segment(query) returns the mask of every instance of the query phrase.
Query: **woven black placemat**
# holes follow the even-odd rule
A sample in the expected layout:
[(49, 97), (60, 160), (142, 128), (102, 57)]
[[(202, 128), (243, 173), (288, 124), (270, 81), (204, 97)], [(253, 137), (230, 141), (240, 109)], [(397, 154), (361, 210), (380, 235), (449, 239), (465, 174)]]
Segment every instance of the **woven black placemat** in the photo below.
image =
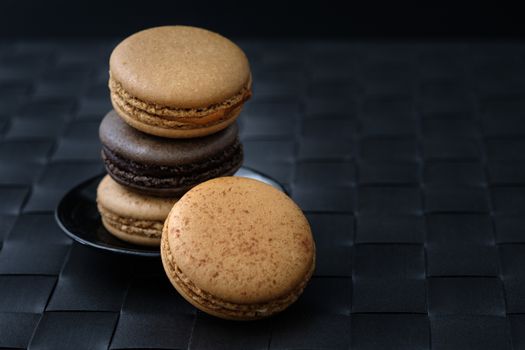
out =
[(94, 42), (5, 42), (0, 44), (0, 347), (42, 349), (117, 349), (140, 348), (171, 349), (283, 349), (525, 349), (525, 71), (525, 45), (478, 43), (389, 43), (261, 41), (240, 42), (250, 57), (254, 80), (254, 97), (247, 105), (240, 119), (247, 165), (271, 175), (283, 183), (310, 218), (317, 245), (318, 263), (316, 273), (301, 299), (287, 311), (266, 321), (244, 323), (221, 321), (197, 311), (176, 294), (163, 273), (160, 261), (118, 256), (74, 244), (60, 232), (52, 216), (58, 200), (71, 186), (104, 170), (99, 158), (98, 123), (110, 108), (107, 85), (107, 59), (115, 41)]

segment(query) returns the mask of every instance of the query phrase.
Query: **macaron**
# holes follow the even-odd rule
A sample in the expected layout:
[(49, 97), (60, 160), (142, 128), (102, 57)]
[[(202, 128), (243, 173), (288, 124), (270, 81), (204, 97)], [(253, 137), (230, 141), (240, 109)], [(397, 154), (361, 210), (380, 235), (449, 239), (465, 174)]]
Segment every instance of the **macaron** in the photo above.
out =
[(109, 85), (113, 107), (126, 122), (143, 132), (163, 137), (176, 138), (193, 138), (211, 134), (223, 129), (234, 122), (241, 110), (243, 104), (251, 95), (251, 75), (248, 61), (244, 53), (236, 44), (220, 35), (204, 29), (186, 26), (164, 26), (144, 30), (129, 36), (116, 46), (110, 57), (110, 74)]
[(160, 242), (162, 231), (164, 221), (174, 204), (179, 199), (175, 198), (161, 198), (141, 195), (131, 191), (113, 181), (107, 174), (100, 183), (97, 189), (97, 205), (104, 227), (113, 235), (122, 240), (139, 245), (158, 246)]
[(142, 194), (169, 197), (179, 197), (188, 190), (199, 183), (218, 176), (232, 175), (240, 168), (243, 158), (242, 146), (238, 138), (238, 127), (236, 123), (212, 135), (191, 139), (171, 139), (148, 135), (133, 128), (124, 122), (114, 111), (110, 111), (100, 123), (99, 134), (102, 145), (102, 157), (107, 171), (112, 178), (119, 183)]
[(165, 222), (161, 245), (161, 257), (166, 274), (173, 285), (186, 300), (202, 311), (221, 318), (236, 320), (253, 320), (270, 316), (283, 310), (296, 301), (309, 281), (315, 266), (315, 245), (309, 224), (301, 210), (288, 196), (271, 186), (256, 180), (238, 177), (222, 177), (202, 183), (188, 192), (174, 205)]

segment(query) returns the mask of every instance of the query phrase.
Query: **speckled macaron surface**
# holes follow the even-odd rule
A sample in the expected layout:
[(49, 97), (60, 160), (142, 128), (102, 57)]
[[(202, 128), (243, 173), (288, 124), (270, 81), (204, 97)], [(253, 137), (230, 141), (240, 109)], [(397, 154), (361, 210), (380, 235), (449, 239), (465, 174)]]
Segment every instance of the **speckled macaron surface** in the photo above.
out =
[(232, 42), (220, 35), (204, 29), (186, 26), (165, 26), (143, 30), (123, 40), (113, 51), (110, 58), (110, 81), (111, 99), (115, 109), (124, 120), (141, 131), (159, 136), (181, 138), (201, 136), (215, 132), (232, 123), (239, 114), (241, 106), (251, 96), (251, 75), (248, 61), (242, 50)]
[(268, 185), (256, 180), (237, 177), (222, 177), (205, 182), (193, 188), (176, 203), (165, 221), (161, 245), (161, 255), (165, 270), (174, 287), (193, 305), (210, 314), (226, 319), (245, 320), (264, 318), (283, 310), (298, 298), (312, 275), (315, 265), (315, 246), (309, 224), (299, 207), (283, 193)]
[(97, 189), (97, 206), (101, 216), (103, 224), (109, 232), (121, 239), (131, 243), (152, 246), (159, 245), (164, 221), (177, 199), (178, 198), (160, 198), (142, 195), (133, 192), (115, 182), (110, 176), (106, 175), (100, 183)]

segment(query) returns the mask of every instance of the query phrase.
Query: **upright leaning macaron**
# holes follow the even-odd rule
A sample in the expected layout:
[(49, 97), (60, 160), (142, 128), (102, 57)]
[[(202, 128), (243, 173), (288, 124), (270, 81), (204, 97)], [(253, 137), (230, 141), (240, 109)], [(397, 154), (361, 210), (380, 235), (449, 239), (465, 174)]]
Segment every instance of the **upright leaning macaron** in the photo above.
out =
[(144, 30), (132, 35), (121, 42), (113, 51), (110, 58), (110, 75), (109, 86), (111, 93), (111, 100), (115, 110), (127, 123), (144, 132), (158, 136), (174, 138), (189, 138), (207, 135), (223, 129), (235, 121), (243, 104), (251, 95), (251, 75), (248, 61), (242, 50), (231, 41), (213, 32), (199, 28), (184, 26), (163, 26)]
[(161, 257), (166, 274), (174, 286), (184, 298), (196, 307), (208, 313), (225, 319), (248, 320), (267, 317), (283, 310), (298, 298), (312, 275), (315, 265), (315, 246), (309, 224), (299, 207), (285, 194), (262, 182), (240, 177), (222, 177), (205, 182), (195, 187), (183, 196), (174, 206), (165, 222), (161, 245)]
[(122, 240), (132, 243), (142, 245), (155, 246), (159, 246), (164, 221), (177, 199), (178, 198), (161, 198), (141, 195), (131, 191), (113, 181), (110, 177), (106, 175), (97, 188), (97, 206), (102, 219), (102, 223), (111, 234)]
[(117, 182), (138, 192), (149, 195), (173, 197), (180, 196), (192, 187), (202, 182), (215, 177), (231, 175), (237, 171), (242, 163), (243, 157), (242, 146), (238, 138), (238, 128), (236, 122), (215, 134), (199, 138), (175, 140), (153, 136), (140, 132), (126, 124), (114, 111), (110, 111), (102, 121), (99, 130), (99, 134), (102, 145), (102, 157), (109, 175)]

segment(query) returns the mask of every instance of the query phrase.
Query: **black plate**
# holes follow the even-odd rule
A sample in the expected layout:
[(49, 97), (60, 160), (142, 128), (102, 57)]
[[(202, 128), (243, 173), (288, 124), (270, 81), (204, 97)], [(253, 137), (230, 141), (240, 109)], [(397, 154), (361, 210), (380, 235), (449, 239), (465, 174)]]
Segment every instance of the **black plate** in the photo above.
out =
[[(60, 201), (55, 212), (55, 217), (58, 224), (66, 235), (79, 243), (100, 249), (122, 254), (150, 257), (160, 257), (160, 252), (158, 247), (150, 247), (131, 244), (116, 238), (107, 231), (102, 224), (101, 219), (96, 206), (96, 190), (99, 183), (106, 174), (100, 174), (80, 184), (69, 191)], [(261, 173), (248, 168), (243, 167), (234, 175), (256, 179), (269, 184), (284, 192), (284, 188), (276, 181)]]

